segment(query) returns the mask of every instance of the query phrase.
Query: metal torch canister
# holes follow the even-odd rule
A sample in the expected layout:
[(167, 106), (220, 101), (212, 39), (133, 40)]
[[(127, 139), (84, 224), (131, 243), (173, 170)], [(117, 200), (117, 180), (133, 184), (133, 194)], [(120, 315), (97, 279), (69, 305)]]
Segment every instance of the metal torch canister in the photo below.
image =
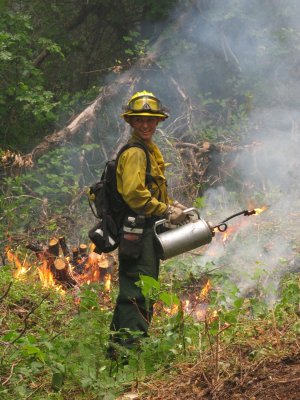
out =
[(154, 226), (154, 232), (159, 245), (160, 258), (163, 260), (173, 257), (192, 250), (198, 247), (202, 246), (211, 242), (213, 235), (213, 233), (208, 223), (202, 219), (200, 217), (198, 210), (194, 208), (190, 208), (183, 211), (186, 215), (192, 213), (197, 215), (198, 219), (162, 233), (157, 233), (158, 226), (163, 225), (169, 221), (165, 219), (157, 221)]

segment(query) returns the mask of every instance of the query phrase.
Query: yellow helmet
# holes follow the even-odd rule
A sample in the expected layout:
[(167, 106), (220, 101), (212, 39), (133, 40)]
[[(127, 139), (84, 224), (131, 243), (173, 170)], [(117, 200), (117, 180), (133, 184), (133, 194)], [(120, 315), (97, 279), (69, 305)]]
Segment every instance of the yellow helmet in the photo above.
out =
[(164, 121), (168, 117), (167, 110), (163, 106), (159, 99), (152, 93), (145, 91), (135, 93), (129, 101), (127, 105), (123, 106), (124, 112), (121, 116), (125, 119), (126, 122), (129, 122), (129, 118), (132, 116), (147, 116), (158, 117)]

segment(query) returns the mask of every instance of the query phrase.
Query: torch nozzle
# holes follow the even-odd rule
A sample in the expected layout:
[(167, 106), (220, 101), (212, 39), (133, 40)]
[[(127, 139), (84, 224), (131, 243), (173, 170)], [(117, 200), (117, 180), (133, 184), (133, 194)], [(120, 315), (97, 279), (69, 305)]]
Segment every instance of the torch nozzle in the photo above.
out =
[(244, 216), (248, 216), (256, 214), (256, 210), (254, 208), (253, 210), (249, 211), (251, 210), (245, 210), (244, 212)]

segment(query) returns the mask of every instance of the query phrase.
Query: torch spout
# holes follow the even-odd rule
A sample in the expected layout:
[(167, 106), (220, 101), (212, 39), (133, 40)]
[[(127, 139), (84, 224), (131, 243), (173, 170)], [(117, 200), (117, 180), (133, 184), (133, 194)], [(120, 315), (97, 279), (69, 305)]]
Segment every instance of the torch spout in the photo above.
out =
[(249, 210), (245, 210), (244, 213), (245, 216), (248, 216), (256, 214), (256, 210), (254, 209), (250, 211)]

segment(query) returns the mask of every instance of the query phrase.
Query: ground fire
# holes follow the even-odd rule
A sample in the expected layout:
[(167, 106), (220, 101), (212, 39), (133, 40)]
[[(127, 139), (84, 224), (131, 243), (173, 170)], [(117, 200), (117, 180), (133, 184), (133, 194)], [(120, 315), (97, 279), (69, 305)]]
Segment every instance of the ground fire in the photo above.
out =
[(73, 247), (70, 251), (64, 237), (52, 238), (46, 246), (39, 244), (27, 244), (27, 249), (32, 251), (35, 255), (35, 261), (29, 262), (30, 255), (27, 252), (23, 261), (21, 261), (21, 257), (10, 249), (6, 252), (8, 261), (15, 266), (14, 277), (21, 280), (25, 278), (32, 270), (36, 269), (40, 280), (45, 288), (51, 287), (63, 293), (67, 290), (81, 285), (85, 283), (89, 284), (93, 282), (103, 282), (105, 291), (109, 291), (111, 278), (112, 273), (116, 264), (116, 257), (112, 254), (98, 254), (93, 251), (93, 247), (88, 248), (86, 244), (81, 244), (77, 247)]

